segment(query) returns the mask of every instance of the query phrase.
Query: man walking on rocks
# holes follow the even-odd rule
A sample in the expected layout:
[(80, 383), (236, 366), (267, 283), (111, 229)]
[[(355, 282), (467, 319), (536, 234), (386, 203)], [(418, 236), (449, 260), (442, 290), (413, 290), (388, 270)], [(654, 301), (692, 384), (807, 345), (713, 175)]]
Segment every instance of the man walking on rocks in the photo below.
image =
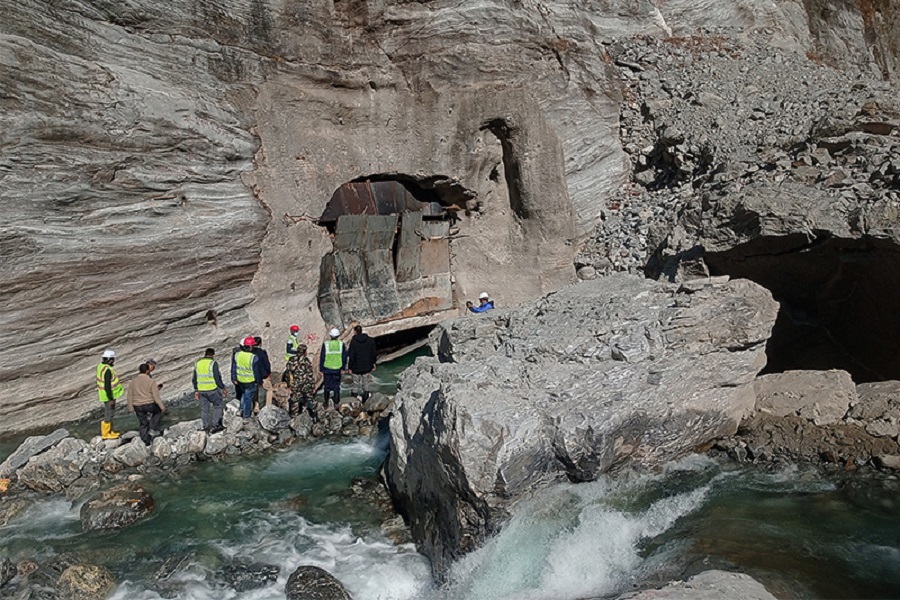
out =
[(218, 364), (214, 357), (216, 351), (212, 348), (207, 348), (203, 358), (199, 359), (195, 366), (192, 378), (192, 382), (195, 393), (195, 397), (200, 403), (201, 418), (203, 430), (209, 433), (218, 433), (224, 429), (222, 424), (224, 396), (226, 392)]
[(340, 393), (341, 377), (347, 363), (347, 351), (343, 343), (340, 339), (340, 331), (334, 327), (329, 333), (330, 339), (324, 342), (321, 349), (319, 370), (324, 375), (323, 392), (323, 407), (328, 410), (329, 396), (333, 397), (334, 407), (338, 408), (340, 401)]
[(368, 400), (372, 381), (372, 372), (376, 369), (377, 351), (375, 340), (365, 333), (360, 325), (355, 325), (354, 330), (355, 334), (350, 342), (348, 352), (348, 369), (352, 375), (352, 393), (356, 396), (360, 396), (364, 403)]
[(240, 386), (241, 394), (241, 414), (246, 420), (252, 416), (253, 403), (260, 383), (262, 379), (260, 370), (259, 359), (252, 351), (255, 341), (253, 337), (248, 336), (242, 341), (241, 350), (235, 353), (231, 368), (231, 378), (236, 387)]
[(109, 349), (102, 354), (101, 362), (96, 368), (96, 384), (100, 401), (104, 406), (104, 417), (101, 423), (101, 438), (106, 439), (116, 439), (120, 437), (119, 433), (113, 431), (113, 418), (117, 400), (124, 392), (124, 387), (119, 381), (114, 366), (116, 355), (113, 350)]
[(163, 413), (168, 411), (167, 407), (161, 400), (157, 384), (150, 376), (150, 367), (148, 363), (142, 363), (139, 367), (139, 374), (131, 381), (128, 391), (128, 407), (136, 416), (139, 422), (139, 437), (148, 447), (155, 436), (161, 435), (161, 418)]

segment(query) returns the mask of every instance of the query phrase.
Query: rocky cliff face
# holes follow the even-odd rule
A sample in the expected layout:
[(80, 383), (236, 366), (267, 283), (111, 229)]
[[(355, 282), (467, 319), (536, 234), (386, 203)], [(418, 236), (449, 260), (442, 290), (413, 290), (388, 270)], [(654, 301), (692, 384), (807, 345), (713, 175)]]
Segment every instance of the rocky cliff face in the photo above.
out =
[(620, 102), (626, 93), (613, 41), (639, 36), (652, 39), (722, 30), (870, 77), (894, 75), (898, 61), (895, 0), (837, 4), (813, 1), (613, 2), (300, 2), (293, 0), (175, 0), (171, 2), (76, 0), (60, 3), (29, 1), (0, 5), (0, 204), (6, 214), (0, 235), (3, 323), (0, 333), (1, 431), (71, 419), (94, 407), (92, 369), (103, 348), (116, 347), (125, 374), (150, 355), (163, 363), (157, 374), (173, 393), (187, 388), (189, 362), (208, 344), (224, 352), (238, 335), (260, 331), (270, 347), (279, 348), (286, 325), (298, 321), (307, 332), (324, 327), (316, 302), (320, 260), (332, 248), (329, 234), (314, 222), (338, 185), (368, 177), (400, 178), (459, 208), (459, 233), (451, 245), (456, 299), (488, 288), (506, 305), (558, 288), (573, 278), (572, 248), (594, 228), (605, 202), (630, 178), (632, 166), (619, 138)]
[(496, 311), (439, 325), (434, 350), (439, 359), (420, 359), (401, 378), (397, 412), (391, 422), (391, 449), (387, 473), (392, 492), (410, 521), (414, 537), (439, 574), (498, 527), (517, 500), (552, 480), (588, 481), (613, 468), (625, 466), (650, 467), (678, 457), (715, 438), (735, 432), (743, 415), (755, 406), (754, 377), (765, 363), (765, 347), (778, 307), (766, 290), (746, 280), (676, 287), (631, 276), (618, 276), (577, 284), (511, 312)]

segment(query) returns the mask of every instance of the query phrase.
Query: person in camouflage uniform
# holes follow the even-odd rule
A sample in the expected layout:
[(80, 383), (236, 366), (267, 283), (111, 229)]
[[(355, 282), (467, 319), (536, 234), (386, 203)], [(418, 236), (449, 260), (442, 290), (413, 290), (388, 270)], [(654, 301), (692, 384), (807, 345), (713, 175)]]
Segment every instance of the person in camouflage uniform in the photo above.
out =
[(292, 356), (287, 365), (286, 372), (290, 380), (291, 392), (289, 402), (289, 412), (292, 417), (305, 407), (315, 422), (317, 417), (314, 405), (315, 379), (311, 363), (307, 354), (307, 346), (299, 343), (296, 355)]

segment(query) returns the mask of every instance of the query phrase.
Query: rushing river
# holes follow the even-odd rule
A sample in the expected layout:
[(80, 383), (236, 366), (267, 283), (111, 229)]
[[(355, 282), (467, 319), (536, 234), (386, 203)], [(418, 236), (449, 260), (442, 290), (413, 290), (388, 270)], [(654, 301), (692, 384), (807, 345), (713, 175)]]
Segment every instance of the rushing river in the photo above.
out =
[[(654, 475), (624, 475), (579, 485), (558, 485), (524, 502), (502, 532), (455, 566), (446, 585), (438, 588), (431, 580), (429, 564), (411, 545), (395, 545), (380, 531), (376, 510), (352, 498), (348, 492), (353, 477), (375, 476), (387, 450), (385, 437), (374, 441), (318, 442), (247, 458), (192, 464), (166, 479), (146, 482), (157, 502), (157, 511), (148, 519), (118, 533), (80, 532), (79, 507), (59, 499), (42, 502), (0, 530), (0, 555), (41, 560), (60, 553), (75, 553), (86, 562), (107, 565), (120, 583), (113, 599), (283, 599), (284, 583), (292, 570), (303, 563), (321, 566), (336, 575), (358, 600), (544, 600), (615, 596), (647, 581), (659, 583), (714, 567), (750, 573), (781, 598), (900, 598), (900, 483), (897, 479), (858, 476), (832, 480), (793, 467), (765, 475), (754, 470), (726, 469), (706, 457), (690, 457)], [(233, 558), (282, 566), (278, 580), (261, 589), (238, 594), (223, 581), (221, 567)], [(390, 387), (399, 364), (380, 370), (384, 386)], [(164, 578), (158, 574), (168, 559)]]

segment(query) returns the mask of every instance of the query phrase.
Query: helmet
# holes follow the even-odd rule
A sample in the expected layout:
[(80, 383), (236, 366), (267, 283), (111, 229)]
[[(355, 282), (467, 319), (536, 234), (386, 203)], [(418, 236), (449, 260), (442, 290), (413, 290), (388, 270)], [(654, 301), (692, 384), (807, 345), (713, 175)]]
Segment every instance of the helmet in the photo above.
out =
[(108, 349), (103, 352), (102, 357), (103, 358), (114, 358), (116, 357), (116, 353), (112, 349)]
[(291, 325), (290, 327), (290, 331), (293, 332), (298, 332), (300, 331), (300, 327), (297, 325)]
[(251, 336), (246, 336), (242, 341), (242, 345), (245, 346), (254, 346), (256, 342), (255, 343), (255, 339)]
[(340, 335), (340, 331), (336, 328), (332, 328), (329, 332), (330, 337), (335, 338), (339, 337)]
[(489, 295), (487, 292), (483, 292), (479, 295), (479, 299), (489, 299)]

